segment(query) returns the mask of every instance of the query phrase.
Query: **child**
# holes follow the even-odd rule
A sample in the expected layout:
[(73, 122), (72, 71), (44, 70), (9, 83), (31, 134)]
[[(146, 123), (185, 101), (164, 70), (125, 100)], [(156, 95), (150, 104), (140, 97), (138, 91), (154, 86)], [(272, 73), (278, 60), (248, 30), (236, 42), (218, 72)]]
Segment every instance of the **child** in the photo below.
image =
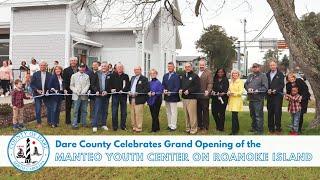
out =
[(23, 124), (23, 118), (24, 104), (23, 100), (26, 99), (30, 99), (30, 97), (27, 97), (24, 92), (22, 86), (22, 82), (20, 79), (16, 79), (14, 83), (15, 84), (15, 88), (12, 94), (12, 98), (13, 114), (13, 129), (16, 130), (24, 130), (25, 128)]
[(290, 96), (289, 94), (286, 95), (286, 99), (289, 101), (288, 110), (291, 114), (292, 118), (292, 129), (289, 134), (290, 135), (298, 135), (299, 124), (301, 111), (301, 105), (302, 95), (301, 97), (298, 93), (298, 87), (295, 86), (293, 87), (292, 88)]

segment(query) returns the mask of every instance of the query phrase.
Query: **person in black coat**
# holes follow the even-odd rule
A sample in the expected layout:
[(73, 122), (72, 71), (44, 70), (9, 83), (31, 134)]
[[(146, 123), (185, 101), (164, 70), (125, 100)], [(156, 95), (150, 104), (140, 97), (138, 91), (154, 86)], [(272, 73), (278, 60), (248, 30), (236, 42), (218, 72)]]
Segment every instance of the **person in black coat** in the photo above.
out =
[[(77, 57), (74, 57), (70, 59), (70, 66), (64, 69), (63, 72), (63, 87), (65, 91), (65, 93), (72, 94), (72, 89), (71, 91), (70, 86), (71, 76), (78, 71), (78, 65), (77, 67), (78, 61)], [(68, 125), (72, 124), (71, 123), (71, 116), (72, 100), (72, 96), (66, 96), (65, 105), (65, 115), (66, 113), (65, 122)]]
[(277, 65), (276, 61), (270, 61), (269, 65), (270, 69), (270, 71), (265, 75), (267, 75), (269, 88), (267, 92), (267, 97), (268, 121), (268, 125), (269, 133), (272, 134), (276, 132), (277, 133), (281, 133), (282, 130), (281, 125), (282, 108), (283, 100), (283, 90), (285, 85), (284, 84), (284, 75), (278, 68), (277, 70)]
[(311, 95), (309, 91), (309, 89), (307, 85), (304, 81), (303, 79), (297, 78), (295, 74), (293, 73), (289, 73), (287, 76), (286, 92), (287, 94), (291, 94), (291, 91), (292, 87), (297, 86), (299, 91), (298, 94), (302, 96), (301, 107), (302, 107), (301, 112), (299, 124), (299, 128), (298, 131), (300, 135), (302, 132), (303, 121), (304, 115), (307, 111), (308, 105)]
[(107, 94), (111, 92), (110, 81), (111, 75), (108, 70), (108, 65), (106, 62), (102, 62), (101, 67), (101, 71), (96, 72), (97, 76), (92, 82), (95, 84), (91, 84), (91, 85), (94, 90), (96, 95), (95, 100), (92, 122), (93, 132), (97, 132), (98, 125), (100, 125), (99, 122), (101, 123), (101, 128), (104, 130), (108, 130), (107, 123), (107, 119), (109, 106), (110, 94)]
[(200, 78), (197, 74), (193, 72), (192, 64), (190, 63), (186, 63), (185, 66), (185, 70), (184, 74), (181, 75), (181, 89), (179, 90), (179, 94), (182, 95), (183, 101), (183, 105), (185, 113), (186, 121), (186, 132), (192, 134), (196, 134), (198, 126), (197, 121), (197, 99), (199, 94), (201, 90)]
[(123, 69), (124, 69), (122, 64), (118, 63), (119, 64), (115, 65), (116, 69), (110, 77), (110, 82), (111, 92), (114, 93), (119, 93), (117, 94), (113, 94), (112, 97), (112, 122), (113, 130), (117, 132), (118, 126), (118, 114), (119, 104), (120, 106), (121, 117), (120, 128), (123, 130), (127, 130), (126, 128), (127, 108), (127, 95), (126, 93), (130, 90), (130, 86), (129, 77), (128, 75), (124, 73)]
[(216, 130), (223, 132), (224, 131), (225, 117), (226, 108), (228, 103), (228, 97), (227, 93), (229, 88), (229, 82), (227, 76), (226, 78), (226, 73), (225, 69), (222, 68), (217, 70), (214, 76), (213, 83), (213, 89), (211, 109), (216, 125)]
[(148, 79), (145, 76), (141, 75), (141, 68), (142, 67), (138, 66), (134, 68), (134, 70), (135, 76), (133, 76), (130, 83), (131, 85), (131, 89), (129, 95), (130, 102), (131, 106), (131, 120), (132, 128), (133, 132), (137, 132), (138, 133), (142, 131), (143, 118), (144, 114), (143, 112), (144, 106), (148, 98), (148, 94), (150, 90)]

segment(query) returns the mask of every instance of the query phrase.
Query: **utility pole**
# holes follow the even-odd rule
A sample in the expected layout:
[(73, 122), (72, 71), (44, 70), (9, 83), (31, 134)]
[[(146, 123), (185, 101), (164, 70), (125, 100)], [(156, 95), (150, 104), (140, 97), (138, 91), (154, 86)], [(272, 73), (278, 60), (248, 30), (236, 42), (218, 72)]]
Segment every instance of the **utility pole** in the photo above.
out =
[(245, 17), (243, 22), (244, 26), (244, 54), (243, 52), (244, 56), (244, 69), (245, 73), (244, 73), (247, 77), (248, 73), (248, 65), (247, 50), (247, 44), (246, 40), (247, 28), (246, 30), (247, 21)]
[(236, 50), (237, 48), (237, 59), (238, 65), (238, 69), (241, 73), (241, 52), (240, 41), (237, 41)]

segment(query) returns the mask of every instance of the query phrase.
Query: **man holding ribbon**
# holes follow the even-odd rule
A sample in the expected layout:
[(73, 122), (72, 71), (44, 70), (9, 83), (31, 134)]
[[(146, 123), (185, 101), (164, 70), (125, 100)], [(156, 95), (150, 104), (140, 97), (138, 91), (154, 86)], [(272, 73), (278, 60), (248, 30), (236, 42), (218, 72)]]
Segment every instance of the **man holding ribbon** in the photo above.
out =
[(261, 68), (260, 64), (256, 63), (254, 63), (252, 67), (252, 74), (249, 75), (247, 80), (244, 85), (245, 88), (248, 94), (249, 103), (250, 115), (252, 119), (251, 129), (250, 132), (251, 132), (258, 135), (262, 135), (264, 130), (263, 126), (264, 124), (264, 113), (263, 111), (265, 94), (267, 93), (268, 87), (268, 81), (267, 76), (263, 73), (261, 72)]
[(121, 119), (120, 126), (121, 129), (126, 131), (127, 106), (127, 95), (130, 88), (129, 77), (128, 75), (124, 73), (124, 68), (122, 64), (118, 63), (116, 66), (116, 71), (111, 75), (110, 86), (112, 94), (112, 126), (114, 131), (117, 131), (119, 125), (118, 120), (118, 110), (120, 104)]
[(150, 90), (149, 83), (147, 78), (141, 74), (141, 68), (142, 67), (138, 66), (134, 68), (134, 70), (135, 76), (132, 77), (131, 82), (131, 90), (129, 94), (131, 107), (131, 123), (133, 132), (134, 132), (138, 133), (142, 131), (143, 118), (144, 114), (143, 112), (144, 106), (148, 98), (148, 94)]
[(102, 62), (101, 65), (101, 71), (97, 71), (97, 73), (96, 80), (92, 81), (96, 83), (91, 85), (96, 91), (94, 92), (96, 93), (92, 122), (93, 132), (97, 132), (98, 125), (99, 119), (101, 122), (101, 128), (104, 130), (108, 130), (108, 128), (106, 124), (107, 120), (108, 112), (108, 108), (109, 104), (110, 94), (109, 95), (107, 94), (111, 92), (110, 85), (110, 74), (108, 70), (108, 65), (106, 62)]
[(42, 127), (41, 123), (41, 108), (42, 102), (44, 103), (47, 109), (47, 117), (48, 123), (51, 122), (51, 109), (52, 111), (50, 99), (51, 100), (52, 99), (48, 96), (43, 96), (48, 93), (49, 93), (49, 81), (51, 78), (51, 73), (47, 72), (47, 64), (45, 61), (41, 61), (39, 65), (40, 67), (40, 71), (35, 72), (32, 77), (30, 86), (33, 92), (34, 99), (35, 103), (35, 109), (37, 125), (37, 129)]
[(162, 83), (164, 90), (164, 98), (168, 123), (168, 127), (167, 130), (172, 132), (176, 130), (177, 126), (177, 117), (178, 113), (177, 109), (177, 105), (180, 100), (180, 96), (179, 96), (178, 92), (180, 89), (180, 79), (178, 74), (174, 71), (175, 67), (173, 62), (169, 62), (167, 65), (168, 73), (166, 73), (163, 77)]
[(269, 133), (272, 134), (277, 133), (277, 134), (281, 133), (282, 129), (281, 128), (281, 123), (282, 109), (283, 99), (284, 79), (284, 74), (278, 70), (276, 61), (272, 59), (269, 63), (269, 65), (270, 71), (265, 75), (267, 75), (269, 88), (267, 94), (267, 98), (268, 118), (268, 125)]
[(179, 94), (181, 94), (183, 99), (183, 107), (185, 112), (186, 126), (186, 132), (192, 134), (196, 134), (197, 132), (198, 125), (197, 124), (197, 99), (200, 92), (200, 80), (199, 76), (195, 73), (193, 71), (192, 64), (190, 63), (186, 63), (185, 66), (185, 73), (181, 75), (181, 89), (179, 90)]
[(202, 131), (207, 132), (209, 128), (209, 98), (212, 90), (213, 84), (212, 72), (206, 67), (206, 63), (205, 59), (201, 59), (199, 62), (199, 70), (198, 75), (200, 78), (200, 90), (202, 94), (199, 95), (197, 102), (197, 112), (198, 128)]
[(85, 73), (86, 65), (84, 64), (80, 64), (79, 69), (79, 71), (71, 76), (70, 87), (73, 93), (72, 96), (74, 111), (74, 118), (73, 123), (72, 125), (73, 129), (78, 129), (78, 121), (77, 121), (79, 114), (79, 110), (81, 113), (80, 112), (82, 127), (86, 127), (87, 107), (88, 101), (88, 97), (87, 93), (90, 87), (90, 81), (89, 76)]

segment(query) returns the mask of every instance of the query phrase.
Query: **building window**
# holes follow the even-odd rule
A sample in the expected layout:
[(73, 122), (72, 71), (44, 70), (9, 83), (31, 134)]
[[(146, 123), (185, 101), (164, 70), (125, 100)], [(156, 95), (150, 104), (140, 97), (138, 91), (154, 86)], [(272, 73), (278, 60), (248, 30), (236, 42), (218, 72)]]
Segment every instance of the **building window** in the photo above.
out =
[(149, 78), (149, 74), (148, 71), (149, 73), (151, 66), (151, 55), (149, 52), (148, 57), (148, 61), (147, 66), (148, 72), (147, 71), (148, 75)]
[(0, 66), (2, 66), (2, 61), (8, 60), (9, 58), (9, 43), (5, 42), (0, 42)]
[(165, 75), (166, 71), (167, 57), (167, 53), (164, 53), (164, 67), (163, 65), (164, 69), (164, 72), (163, 72)]
[(144, 62), (143, 66), (144, 76), (148, 75), (147, 74), (147, 53), (144, 53)]

